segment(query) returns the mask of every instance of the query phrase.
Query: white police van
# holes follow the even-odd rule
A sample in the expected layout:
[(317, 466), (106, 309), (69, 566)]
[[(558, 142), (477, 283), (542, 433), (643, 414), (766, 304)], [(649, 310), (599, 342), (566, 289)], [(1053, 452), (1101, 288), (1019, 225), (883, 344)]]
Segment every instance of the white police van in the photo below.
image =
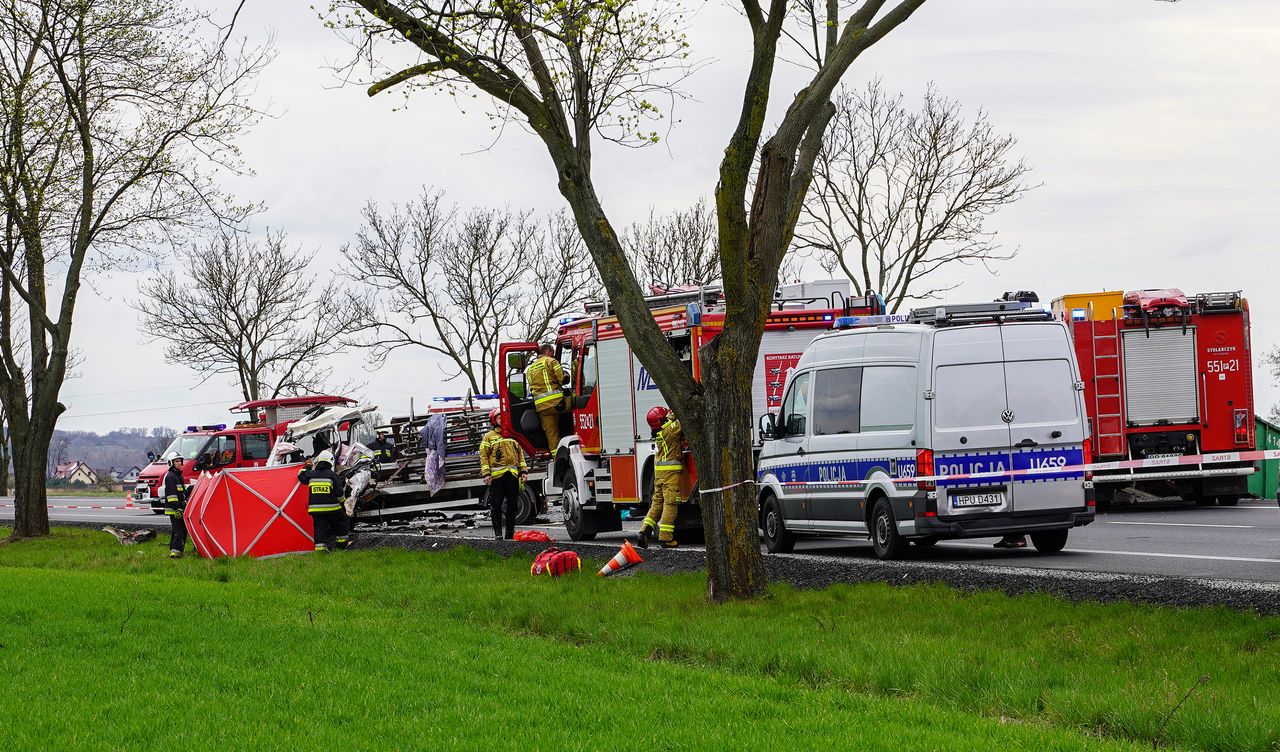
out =
[(910, 315), (838, 320), (836, 331), (818, 337), (807, 347), (789, 378), (780, 412), (762, 418), (758, 478), (761, 525), (769, 552), (790, 551), (798, 535), (869, 535), (879, 559), (901, 558), (909, 541), (925, 547), (945, 538), (978, 538), (1027, 533), (1039, 552), (1060, 552), (1071, 528), (1092, 522), (1095, 510), (1092, 484), (1081, 470), (1055, 470), (1087, 464), (1090, 455), (1081, 381), (1065, 325), (1027, 302), (1017, 301), (918, 309)]

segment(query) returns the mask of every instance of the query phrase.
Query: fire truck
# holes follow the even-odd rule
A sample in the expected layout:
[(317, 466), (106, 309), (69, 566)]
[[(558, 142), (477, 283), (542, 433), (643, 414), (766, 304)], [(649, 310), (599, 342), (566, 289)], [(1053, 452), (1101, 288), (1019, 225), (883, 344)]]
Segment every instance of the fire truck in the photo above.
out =
[(155, 514), (163, 514), (163, 479), (168, 467), (163, 458), (173, 452), (179, 453), (184, 459), (182, 471), (188, 485), (203, 471), (265, 465), (274, 442), (290, 423), (309, 416), (326, 406), (354, 404), (354, 399), (329, 395), (310, 396), (248, 401), (232, 406), (229, 412), (246, 414), (244, 418), (229, 427), (226, 423), (188, 426), (159, 456), (148, 456), (153, 461), (140, 473), (133, 495), (135, 501), (149, 502)]
[[(1205, 293), (1189, 296), (1176, 289), (1072, 295), (1055, 300), (1053, 308), (1071, 330), (1084, 384), (1096, 461), (1143, 460), (1253, 450), (1255, 441), (1249, 307), (1239, 292)], [(1104, 508), (1115, 500), (1137, 501), (1178, 496), (1201, 505), (1233, 505), (1247, 493), (1247, 478), (1255, 469), (1250, 462), (1208, 465), (1156, 466), (1094, 473), (1098, 506)]]
[[(572, 540), (591, 540), (597, 533), (620, 530), (624, 511), (645, 513), (652, 497), (654, 444), (644, 418), (650, 409), (667, 403), (658, 386), (629, 347), (620, 321), (607, 302), (587, 305), (586, 313), (560, 320), (555, 339), (559, 360), (566, 366), (566, 409), (562, 416), (562, 439), (558, 446), (549, 448), (528, 391), (524, 370), (537, 354), (538, 343), (524, 342), (500, 344), (501, 390), (502, 417), (529, 453), (551, 455), (546, 493), (560, 495), (568, 534)], [(756, 420), (780, 406), (786, 378), (811, 340), (832, 328), (836, 317), (883, 314), (884, 302), (877, 294), (851, 299), (847, 280), (783, 285), (775, 299), (766, 324), (754, 375), (753, 410)], [(721, 289), (699, 288), (661, 292), (646, 299), (656, 322), (694, 378), (699, 378), (699, 349), (722, 330), (725, 316)], [(697, 477), (686, 472), (682, 491), (693, 503), (681, 504), (676, 530), (701, 529), (701, 516), (693, 489)]]

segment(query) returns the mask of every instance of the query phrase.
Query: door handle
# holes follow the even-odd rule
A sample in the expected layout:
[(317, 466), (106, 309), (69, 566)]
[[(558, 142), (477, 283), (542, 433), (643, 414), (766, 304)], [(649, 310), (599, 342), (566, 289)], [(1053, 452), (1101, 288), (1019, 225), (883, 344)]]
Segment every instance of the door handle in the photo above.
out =
[(805, 449), (802, 447), (797, 450), (797, 456), (802, 456), (806, 454)]
[(1037, 442), (1029, 438), (1025, 438), (1016, 445), (1017, 447), (1022, 448), (1029, 448), (1038, 446), (1038, 442)]

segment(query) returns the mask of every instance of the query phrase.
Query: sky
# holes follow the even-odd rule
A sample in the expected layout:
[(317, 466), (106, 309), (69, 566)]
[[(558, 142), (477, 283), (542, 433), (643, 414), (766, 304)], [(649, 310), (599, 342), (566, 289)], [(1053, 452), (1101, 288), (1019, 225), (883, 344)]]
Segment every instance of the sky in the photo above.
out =
[[(972, 113), (984, 108), (995, 128), (1013, 133), (1039, 187), (989, 221), (1005, 247), (1019, 252), (993, 276), (978, 267), (953, 272), (950, 302), (989, 300), (1006, 289), (1036, 290), (1045, 301), (1064, 293), (1176, 286), (1189, 292), (1243, 290), (1251, 303), (1257, 409), (1264, 415), (1280, 398), (1260, 355), (1280, 340), (1274, 220), (1280, 196), (1280, 4), (1272, 0), (929, 0), (913, 18), (857, 61), (845, 81), (855, 87), (875, 78), (916, 101), (930, 83)], [(459, 204), (555, 211), (563, 207), (549, 159), (535, 138), (517, 127), (496, 135), (478, 108), (429, 94), (366, 96), (363, 86), (342, 84), (332, 67), (349, 59), (350, 50), (303, 1), (250, 0), (239, 19), (239, 30), (253, 42), (272, 40), (278, 55), (256, 85), (255, 102), (272, 113), (239, 142), (252, 174), (226, 183), (239, 198), (267, 205), (257, 225), (285, 231), (322, 276), (332, 274), (342, 245), (354, 238), (365, 202), (407, 201), (429, 185)], [(215, 379), (198, 386), (198, 372), (186, 364), (166, 362), (161, 344), (145, 342), (132, 307), (142, 273), (100, 273), (82, 293), (73, 339), (82, 365), (64, 388), (63, 429), (105, 431), (121, 426), (173, 426), (226, 421), (239, 389)], [(730, 6), (715, 0), (696, 7), (689, 35), (695, 57), (708, 63), (683, 85), (690, 98), (678, 104), (664, 142), (644, 150), (597, 147), (594, 178), (615, 226), (688, 205), (713, 191), (718, 161), (736, 116), (750, 48), (746, 22)], [(440, 364), (427, 354), (402, 350), (377, 369), (357, 350), (335, 363), (338, 377), (366, 384), (360, 396), (389, 416), (407, 414), (412, 398), (419, 410), (431, 396), (464, 393), (461, 382), (444, 383)], [(782, 65), (772, 123), (802, 80), (800, 70)]]

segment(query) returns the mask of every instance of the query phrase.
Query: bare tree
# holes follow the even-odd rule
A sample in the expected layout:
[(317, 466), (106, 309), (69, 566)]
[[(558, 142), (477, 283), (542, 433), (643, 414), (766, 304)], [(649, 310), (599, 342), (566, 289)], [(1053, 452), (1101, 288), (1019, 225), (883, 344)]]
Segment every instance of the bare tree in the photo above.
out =
[(4, 233), (0, 240), (0, 396), (11, 422), (17, 496), (14, 539), (49, 533), (43, 470), (57, 420), (66, 409), (58, 397), (67, 373), (74, 313), (86, 269), (119, 264), (202, 223), (236, 221), (211, 181), (217, 171), (238, 169), (233, 139), (258, 116), (245, 102), (247, 85), (269, 56), (262, 50), (229, 47), (231, 29), (214, 25), (209, 15), (187, 10), (175, 0), (10, 0), (0, 6), (0, 133), (5, 142), (0, 161), (0, 198), (4, 211)]
[(12, 458), (12, 450), (10, 440), (9, 422), (3, 404), (0, 402), (0, 496), (5, 496), (9, 494), (10, 465)]
[(797, 246), (812, 251), (829, 274), (837, 270), (851, 280), (857, 293), (880, 292), (892, 312), (907, 302), (933, 298), (955, 286), (936, 281), (940, 272), (956, 265), (981, 264), (990, 270), (992, 263), (1011, 259), (1017, 251), (1003, 252), (985, 221), (995, 212), (1022, 197), (1032, 187), (1023, 182), (1030, 166), (1011, 157), (1016, 141), (1012, 135), (997, 133), (981, 110), (970, 122), (965, 120), (960, 106), (929, 87), (920, 110), (909, 110), (901, 95), (889, 95), (876, 80), (861, 91), (841, 91), (835, 99), (836, 113), (814, 166), (814, 185), (796, 233)]
[(710, 285), (720, 281), (721, 275), (717, 242), (717, 223), (715, 211), (701, 197), (692, 207), (661, 216), (651, 209), (646, 221), (633, 223), (624, 235), (623, 245), (640, 282), (658, 288), (669, 288), (692, 284)]
[[(1271, 375), (1274, 383), (1280, 386), (1280, 345), (1275, 345), (1267, 353), (1264, 357), (1266, 363), (1271, 370)], [(1270, 420), (1276, 423), (1280, 423), (1280, 403), (1272, 405), (1269, 415)]]
[(134, 307), (145, 316), (145, 335), (148, 341), (163, 342), (168, 360), (186, 365), (200, 375), (201, 384), (217, 376), (233, 376), (245, 400), (322, 392), (332, 377), (332, 369), (323, 363), (342, 350), (341, 334), (352, 326), (355, 313), (346, 293), (334, 281), (322, 285), (309, 270), (310, 260), (299, 248), (290, 247), (283, 232), (269, 232), (261, 243), (238, 234), (224, 234), (205, 244), (187, 248), (179, 253), (180, 269), (158, 273), (142, 283)]
[[(719, 253), (727, 312), (722, 333), (699, 353), (703, 383), (696, 382), (662, 334), (649, 311), (619, 235), (607, 216), (593, 179), (596, 137), (632, 145), (656, 142), (660, 135), (646, 125), (666, 116), (659, 104), (679, 98), (678, 84), (691, 70), (681, 4), (666, 0), (529, 0), (494, 5), (486, 0), (332, 0), (326, 20), (354, 43), (358, 59), (385, 77), (368, 88), (371, 95), (401, 84), (432, 86), (460, 94), (485, 93), (496, 117), (524, 123), (544, 145), (566, 200), (636, 354), (681, 419), (698, 467), (711, 598), (754, 597), (767, 586), (758, 543), (758, 500), (753, 481), (751, 377), (782, 261), (788, 250), (824, 132), (834, 112), (830, 97), (841, 77), (864, 51), (905, 22), (925, 0), (864, 0), (858, 4), (804, 2), (739, 0), (752, 47), (741, 108), (721, 161), (716, 193)], [(810, 47), (811, 74), (794, 96), (771, 97), (785, 26), (789, 38)], [(778, 119), (767, 116), (770, 98), (788, 103)], [(415, 62), (396, 54), (405, 46), (381, 44), (405, 41), (419, 57)], [(775, 124), (773, 135), (765, 137), (765, 123)]]
[(68, 437), (59, 435), (54, 437), (47, 455), (45, 474), (46, 479), (55, 478), (58, 467), (62, 465), (66, 460), (66, 454), (71, 442)]
[(344, 248), (348, 277), (365, 290), (351, 342), (370, 348), (380, 363), (398, 349), (414, 346), (444, 356), (455, 370), (450, 378), (462, 377), (475, 395), (496, 388), (496, 356), (499, 343), (508, 339), (537, 340), (549, 333), (556, 316), (598, 295), (598, 282), (573, 222), (561, 213), (541, 222), (527, 212), (478, 208), (462, 211), (445, 203), (442, 192), (425, 190), (415, 202), (381, 211), (372, 201), (363, 211), (365, 223), (354, 244)]

